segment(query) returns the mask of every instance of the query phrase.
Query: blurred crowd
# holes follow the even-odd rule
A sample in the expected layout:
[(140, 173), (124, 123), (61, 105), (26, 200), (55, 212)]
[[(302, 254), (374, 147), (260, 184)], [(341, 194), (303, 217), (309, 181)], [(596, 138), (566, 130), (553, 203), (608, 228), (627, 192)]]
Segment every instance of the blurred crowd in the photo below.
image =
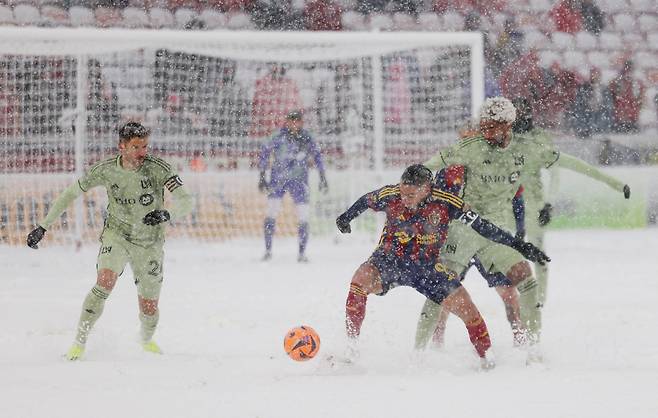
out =
[[(405, 29), (430, 29), (435, 16), (447, 29), (483, 32), (485, 44), (485, 94), (525, 98), (532, 103), (538, 125), (586, 137), (599, 133), (636, 133), (644, 127), (640, 117), (643, 110), (658, 101), (655, 85), (658, 75), (643, 60), (638, 70), (633, 48), (621, 48), (607, 56), (609, 62), (601, 69), (588, 60), (579, 66), (565, 63), (568, 51), (550, 55), (560, 38), (572, 41), (574, 35), (598, 37), (609, 28), (612, 33), (623, 33), (623, 21), (607, 14), (592, 0), (533, 1), (510, 4), (504, 0), (150, 0), (13, 0), (2, 7), (12, 9), (16, 20), (26, 7), (40, 8), (40, 25), (54, 26), (58, 20), (49, 18), (45, 10), (60, 9), (67, 12), (86, 8), (92, 10), (97, 18), (111, 12), (118, 16), (114, 26), (130, 26), (120, 21), (128, 10), (142, 11), (152, 19), (154, 10), (169, 11), (189, 31), (217, 28), (209, 16), (247, 17), (244, 28), (268, 30), (317, 30), (402, 29), (406, 17), (412, 26)], [(242, 84), (236, 76), (239, 67), (228, 60), (207, 60), (205, 67), (189, 63), (197, 58), (161, 51), (156, 60), (152, 103), (142, 109), (151, 121), (166, 121), (170, 129), (188, 133), (202, 132), (222, 136), (246, 136), (261, 137), (269, 134), (289, 110), (304, 108), (304, 101), (296, 80), (287, 74), (284, 66), (273, 66), (265, 75), (259, 74), (255, 86)], [(75, 84), (75, 63), (67, 60), (36, 60), (19, 62), (7, 56), (0, 65), (0, 130), (4, 135), (54, 133), (72, 126), (76, 98), (70, 96)], [(457, 100), (437, 90), (437, 80), (445, 76), (445, 63), (438, 62), (428, 71), (422, 72), (412, 56), (391, 57), (384, 65), (386, 81), (396, 94), (393, 103), (385, 103), (387, 124), (391, 128), (445, 106), (461, 106), (456, 112), (468, 112), (468, 87), (460, 86)], [(105, 77), (102, 62), (90, 60), (88, 65), (87, 126), (100, 133), (111, 130), (121, 118), (135, 111), (121, 102), (121, 87), (110, 77)], [(349, 85), (362, 75), (347, 64), (331, 65), (332, 81), (318, 87), (316, 103), (312, 107), (325, 130), (341, 130), (350, 108), (357, 106), (350, 100)], [(189, 66), (190, 73), (173, 80), (167, 71), (173, 65)], [(606, 49), (603, 39), (595, 38), (596, 45), (591, 51)], [(647, 38), (653, 30), (644, 28), (640, 33)], [(100, 21), (99, 26), (113, 25), (110, 19)], [(656, 126), (656, 111), (651, 121), (645, 125)], [(582, 55), (580, 46), (567, 46)], [(541, 37), (551, 45), (532, 41)], [(208, 65), (217, 67), (211, 76)], [(360, 29), (355, 21), (369, 26)], [(223, 112), (230, 116), (218, 117)]]

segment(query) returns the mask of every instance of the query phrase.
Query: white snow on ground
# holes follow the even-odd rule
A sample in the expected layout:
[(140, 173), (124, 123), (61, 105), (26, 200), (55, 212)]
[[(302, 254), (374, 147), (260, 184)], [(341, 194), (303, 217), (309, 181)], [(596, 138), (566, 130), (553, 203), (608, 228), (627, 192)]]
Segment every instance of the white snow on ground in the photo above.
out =
[[(352, 235), (338, 244), (317, 238), (311, 242), (308, 266), (295, 263), (295, 240), (275, 240), (275, 258), (268, 264), (258, 261), (262, 250), (261, 240), (209, 244), (173, 242), (168, 244), (161, 307), (161, 325), (155, 337), (166, 352), (161, 356), (144, 353), (136, 342), (138, 325), (136, 297), (130, 271), (122, 277), (91, 337), (84, 360), (71, 364), (62, 358), (72, 340), (82, 300), (94, 282), (96, 245), (77, 251), (67, 248), (23, 249), (0, 247), (0, 417), (113, 417), (414, 417), (633, 418), (658, 416), (658, 401), (655, 394), (658, 381), (658, 318), (657, 229), (629, 231), (577, 231), (548, 233), (547, 252), (553, 257), (548, 304), (545, 310), (544, 366), (525, 367), (524, 353), (514, 349), (501, 301), (475, 272), (464, 282), (488, 322), (498, 365), (492, 372), (479, 372), (462, 324), (451, 318), (445, 348), (418, 356), (412, 350), (415, 323), (424, 298), (409, 288), (395, 289), (385, 297), (370, 297), (362, 338), (362, 357), (356, 366), (331, 369), (322, 358), (329, 353), (341, 354), (344, 342), (344, 303), (351, 274), (373, 249), (372, 240)], [(315, 360), (299, 364), (287, 358), (281, 344), (286, 329), (302, 323), (315, 327), (322, 339), (321, 352)]]

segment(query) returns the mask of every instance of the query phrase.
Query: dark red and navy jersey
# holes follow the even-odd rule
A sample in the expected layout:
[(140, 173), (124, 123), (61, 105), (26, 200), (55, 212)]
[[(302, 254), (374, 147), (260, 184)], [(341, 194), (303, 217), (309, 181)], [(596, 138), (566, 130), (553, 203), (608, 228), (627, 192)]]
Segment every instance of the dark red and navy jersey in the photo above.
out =
[(425, 263), (435, 263), (441, 248), (446, 239), (449, 222), (462, 215), (463, 202), (461, 198), (436, 188), (432, 189), (431, 195), (416, 209), (407, 209), (402, 202), (399, 185), (388, 185), (365, 195), (359, 200), (363, 203), (354, 205), (364, 210), (369, 208), (375, 211), (382, 211), (386, 213), (386, 222), (380, 238), (377, 250), (412, 262)]

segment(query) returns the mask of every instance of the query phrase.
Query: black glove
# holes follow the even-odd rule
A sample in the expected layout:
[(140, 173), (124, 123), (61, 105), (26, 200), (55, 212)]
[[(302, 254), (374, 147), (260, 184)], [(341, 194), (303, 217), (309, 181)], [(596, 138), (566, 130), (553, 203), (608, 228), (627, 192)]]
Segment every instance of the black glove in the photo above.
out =
[(518, 230), (515, 235), (515, 238), (519, 240), (523, 241), (525, 237), (525, 230)]
[(350, 222), (345, 214), (341, 214), (336, 220), (336, 224), (338, 228), (341, 233), (351, 233), (351, 229)]
[(543, 208), (539, 211), (538, 220), (539, 225), (543, 227), (550, 223), (552, 216), (552, 206), (550, 203), (546, 203)]
[(156, 209), (146, 214), (143, 220), (144, 224), (153, 226), (170, 220), (170, 215), (168, 211), (164, 210)]
[(258, 184), (258, 188), (260, 192), (267, 192), (269, 186), (266, 180), (265, 176), (265, 172), (261, 172), (260, 175)]
[(328, 185), (326, 177), (322, 174), (320, 177), (319, 187), (319, 191), (323, 193), (327, 193), (329, 188)]
[(629, 186), (628, 185), (624, 185), (623, 190), (624, 195), (625, 199), (629, 199), (631, 194), (631, 191)]
[(518, 239), (513, 243), (512, 247), (524, 256), (527, 260), (541, 264), (539, 265), (543, 265), (547, 262), (550, 262), (551, 260), (544, 252), (532, 244)]
[(32, 248), (34, 249), (38, 249), (38, 245), (37, 244), (41, 241), (43, 237), (46, 232), (46, 229), (41, 226), (39, 226), (33, 230), (28, 234), (27, 239), (27, 245)]

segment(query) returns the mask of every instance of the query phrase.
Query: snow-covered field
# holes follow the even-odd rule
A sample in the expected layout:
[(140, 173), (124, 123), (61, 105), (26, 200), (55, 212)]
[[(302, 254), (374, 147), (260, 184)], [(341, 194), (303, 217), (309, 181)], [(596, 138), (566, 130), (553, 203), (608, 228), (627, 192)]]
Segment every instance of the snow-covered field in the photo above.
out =
[[(161, 357), (144, 353), (136, 342), (138, 325), (136, 296), (130, 271), (121, 278), (89, 342), (85, 360), (71, 364), (62, 358), (71, 341), (83, 298), (94, 282), (96, 245), (77, 251), (67, 248), (23, 249), (0, 247), (0, 418), (45, 417), (179, 417), (414, 417), (633, 418), (658, 416), (658, 229), (630, 231), (582, 231), (549, 233), (546, 251), (552, 256), (549, 302), (545, 310), (544, 366), (525, 367), (524, 354), (513, 348), (501, 301), (474, 272), (465, 283), (488, 322), (498, 365), (492, 372), (479, 372), (463, 326), (451, 318), (444, 350), (415, 355), (412, 350), (415, 322), (424, 298), (407, 288), (396, 289), (383, 298), (370, 297), (362, 339), (362, 356), (357, 366), (330, 369), (323, 356), (343, 352), (344, 302), (351, 274), (373, 249), (372, 240), (358, 236), (348, 237), (339, 244), (317, 238), (310, 245), (308, 266), (296, 264), (294, 240), (275, 240), (275, 259), (267, 265), (259, 261), (262, 249), (260, 240), (208, 245), (174, 242), (168, 245), (161, 308), (161, 325), (155, 337), (166, 352)], [(302, 323), (315, 327), (322, 339), (321, 352), (315, 360), (297, 364), (286, 357), (281, 344), (286, 329)]]

